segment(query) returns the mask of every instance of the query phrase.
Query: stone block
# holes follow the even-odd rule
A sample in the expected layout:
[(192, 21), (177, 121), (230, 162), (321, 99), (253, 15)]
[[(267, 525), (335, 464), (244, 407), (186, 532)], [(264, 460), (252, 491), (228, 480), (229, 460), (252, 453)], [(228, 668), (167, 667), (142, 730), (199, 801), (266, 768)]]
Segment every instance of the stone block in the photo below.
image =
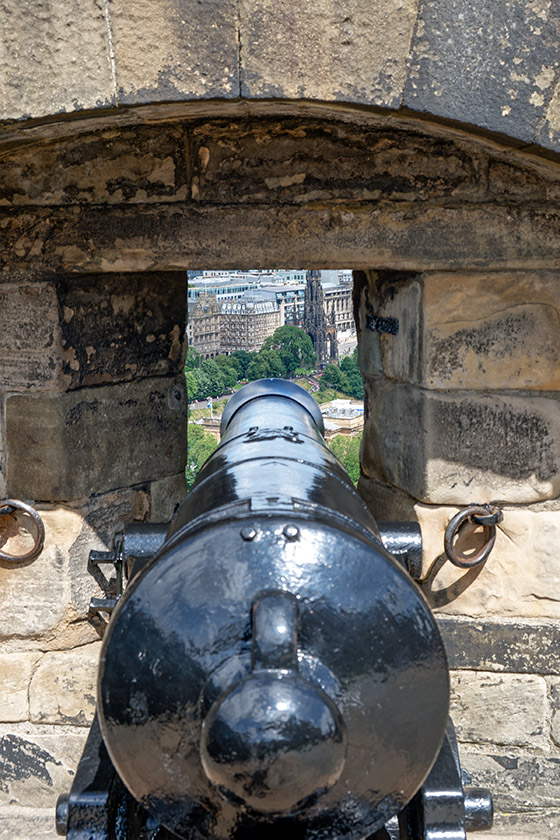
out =
[(0, 725), (0, 807), (32, 806), (36, 808), (51, 808), (54, 822), (54, 807), (59, 794), (70, 790), (77, 765), (89, 730), (84, 727), (63, 727), (21, 723)]
[(97, 204), (147, 203), (185, 199), (187, 192), (187, 157), (185, 149), (186, 139), (183, 127), (158, 124), (154, 127), (138, 126), (125, 128), (112, 125), (108, 128), (62, 138), (56, 142), (16, 148), (2, 158), (2, 180), (0, 184), (0, 206), (43, 205), (51, 206)]
[(40, 657), (39, 653), (15, 653), (11, 654), (0, 654), (0, 723), (29, 720), (29, 713), (28, 691), (32, 673), (35, 666)]
[(184, 499), (187, 492), (185, 472), (182, 470), (179, 474), (157, 481), (151, 483), (149, 488), (150, 502), (150, 511), (149, 518), (151, 522), (166, 522), (171, 520), (179, 505)]
[(496, 840), (496, 838), (506, 838), (506, 840), (535, 840), (535, 836), (540, 840), (557, 840), (560, 829), (560, 814), (554, 809), (536, 809), (527, 814), (522, 813), (517, 815), (495, 813), (494, 824), (489, 832), (485, 831), (473, 833), (467, 832), (468, 840)]
[(94, 550), (106, 550), (113, 547), (115, 534), (122, 531), (127, 524), (133, 521), (144, 521), (148, 516), (150, 505), (149, 495), (144, 488), (130, 488), (104, 494), (91, 499), (79, 509), (82, 520), (82, 526), (69, 550), (70, 599), (75, 615), (83, 619), (88, 617), (89, 604), (92, 597), (104, 597), (114, 588), (115, 570), (111, 565), (93, 566), (89, 563), (89, 551)]
[(546, 724), (547, 710), (547, 689), (545, 679), (539, 676), (489, 673), (470, 671), (459, 671), (451, 674), (451, 698), (450, 713), (456, 729), (458, 740), (479, 744), (488, 743), (505, 746), (545, 747), (547, 740)]
[(6, 451), (5, 428), (5, 400), (4, 395), (0, 394), (0, 498), (7, 498), (6, 477)]
[(478, 195), (478, 158), (466, 146), (437, 137), (376, 126), (352, 126), (309, 119), (261, 119), (257, 121), (216, 121), (194, 127), (192, 155), (193, 168), (192, 197), (198, 201), (224, 204), (269, 201), (302, 203), (333, 200), (374, 201), (390, 198), (417, 201), (438, 198)]
[[(387, 271), (379, 271), (370, 273), (367, 292), (362, 295), (361, 315), (362, 328), (361, 336), (363, 346), (360, 350), (362, 363), (361, 370), (364, 375), (377, 376), (381, 369), (387, 377), (401, 381), (423, 384), (422, 370), (425, 333), (423, 322), (424, 312), (422, 277), (414, 273)], [(378, 316), (397, 319), (398, 323), (398, 334), (383, 334), (367, 328), (368, 316)]]
[(60, 368), (60, 361), (58, 351), (58, 334), (59, 324), (58, 309), (55, 284), (48, 282), (43, 283), (7, 284), (0, 286), (0, 388), (11, 390), (33, 387), (45, 387), (54, 381)]
[(397, 335), (364, 335), (368, 343), (377, 342), (380, 349), (367, 354), (373, 359), (372, 369), (363, 372), (374, 374), (377, 357), (381, 353), (384, 373), (390, 378), (432, 389), (501, 390), (560, 390), (560, 274), (556, 272), (493, 272), (427, 273), (419, 277), (380, 271), (371, 281), (370, 298), (378, 301), (375, 311), (382, 316), (398, 318), (400, 327)]
[(186, 318), (186, 272), (145, 272), (141, 274), (107, 274), (95, 276), (59, 278), (57, 292), (61, 313), (62, 373), (69, 389), (158, 376), (169, 376), (182, 372), (184, 354), (186, 350), (185, 326)]
[(402, 103), (405, 107), (499, 132), (529, 142), (533, 140), (543, 117), (555, 78), (556, 58), (560, 42), (557, 27), (557, 13), (553, 4), (512, 0), (505, 6), (496, 6), (494, 0), (480, 0), (474, 4), (464, 0), (442, 5), (438, 0), (422, 0), (411, 53), (410, 68)]
[(23, 14), (21, 4), (13, 0), (3, 0), (0, 9), (3, 24), (0, 45), (0, 119), (17, 119), (72, 112), (115, 105), (115, 94), (111, 63), (110, 42), (103, 0), (69, 0), (65, 3), (45, 4), (39, 0), (29, 0)]
[(186, 459), (186, 391), (184, 377), (162, 378), (90, 389), (82, 389), (57, 396), (46, 394), (29, 396), (15, 395), (6, 399), (7, 459), (7, 477), (9, 493), (14, 497), (47, 500), (71, 500), (175, 474), (183, 467)]
[(422, 345), (423, 361), (420, 385), (430, 388), (488, 390), (502, 389), (560, 391), (560, 272), (493, 272), (486, 273), (424, 275), (422, 306)]
[(542, 397), (478, 394), (456, 395), (432, 392), (369, 377), (366, 381), (367, 406), (362, 469), (366, 477), (378, 479), (406, 492), (420, 501), (435, 504), (465, 504), (477, 500), (507, 499), (511, 503), (529, 503), (556, 498), (560, 493), (560, 403), (556, 400)]
[(361, 475), (359, 481), (357, 489), (377, 522), (386, 521), (416, 521), (415, 500), (410, 496), (371, 478)]
[[(541, 840), (551, 828), (549, 822), (553, 822), (553, 828), (560, 827), (560, 775), (558, 771), (560, 755), (556, 752), (546, 756), (533, 755), (522, 749), (487, 748), (482, 752), (463, 744), (461, 748), (461, 762), (472, 777), (473, 786), (489, 788), (493, 793), (498, 825), (509, 824), (512, 836), (532, 825), (534, 832), (531, 837)], [(506, 715), (511, 709), (505, 709)]]
[(73, 650), (46, 653), (38, 664), (29, 687), (29, 700), (30, 718), (33, 723), (61, 724), (73, 726), (85, 726), (91, 723), (95, 712), (97, 674), (100, 646), (99, 642)]
[(12, 807), (0, 808), (0, 839), (5, 840), (58, 840), (52, 808)]
[(132, 4), (122, 0), (111, 0), (109, 8), (119, 102), (125, 104), (139, 104), (154, 101), (185, 100), (203, 98), (231, 98), (239, 96), (239, 54), (236, 5), (234, 0), (216, 0), (212, 2), (185, 5), (168, 0), (159, 0), (155, 3), (141, 0)]
[[(497, 528), (495, 545), (486, 563), (470, 570), (457, 568), (446, 558), (443, 550), (445, 527), (459, 509), (419, 504), (405, 494), (362, 475), (358, 487), (360, 494), (378, 521), (416, 521), (421, 525), (423, 548), (422, 591), (442, 622), (442, 628), (452, 668), (460, 668), (546, 674), (560, 674), (560, 629), (556, 622), (560, 617), (560, 570), (557, 547), (560, 541), (560, 510), (546, 510), (537, 505), (527, 509), (504, 506), (504, 518)], [(463, 548), (477, 546), (485, 536), (480, 532), (464, 542)], [(476, 621), (469, 621), (465, 616), (476, 617)]]
[[(459, 616), (448, 616), (439, 612), (437, 618), (444, 642), (450, 668), (455, 669), (548, 675), (560, 675), (560, 623), (556, 620), (487, 618), (482, 615), (475, 620)], [(554, 677), (551, 681), (551, 697), (554, 707), (560, 703), (557, 681)], [(560, 743), (560, 726), (558, 732)]]
[(381, 264), (397, 270), (479, 270), (489, 266), (533, 270), (556, 264), (560, 256), (560, 214), (554, 205), (453, 202), (319, 202), (310, 202), (304, 213), (297, 204), (198, 205), (185, 203), (162, 203), (158, 205), (105, 207), (85, 206), (77, 215), (72, 208), (48, 208), (0, 210), (0, 273), (26, 272), (93, 273), (156, 270), (183, 270), (188, 266), (212, 265), (218, 268), (266, 268), (277, 264), (290, 265), (364, 269)]
[(241, 95), (250, 98), (272, 98), (336, 100), (349, 101), (395, 108), (399, 106), (407, 69), (407, 61), (418, 4), (417, 0), (386, 0), (373, 4), (359, 0), (354, 0), (341, 6), (329, 0), (323, 0), (315, 4), (276, 2), (272, 0), (243, 0), (240, 4), (240, 26), (242, 77)]
[(433, 609), (449, 614), (482, 617), (492, 616), (560, 619), (560, 565), (558, 561), (558, 547), (560, 536), (560, 511), (539, 511), (505, 508), (503, 521), (498, 525), (495, 545), (487, 561), (482, 565), (469, 570), (457, 568), (448, 561), (443, 553), (444, 528), (458, 509), (417, 505), (415, 511), (422, 530), (424, 564), (422, 589)]
[[(127, 523), (147, 519), (150, 507), (149, 495), (143, 488), (126, 488), (119, 491), (100, 495), (73, 507), (39, 505), (38, 509), (45, 526), (45, 546), (38, 558), (33, 561), (15, 566), (7, 563), (0, 564), (0, 590), (3, 606), (0, 616), (0, 637), (3, 641), (2, 648), (7, 652), (16, 652), (24, 645), (29, 650), (82, 646), (99, 638), (103, 623), (101, 619), (90, 616), (88, 610), (91, 597), (104, 597), (115, 576), (114, 568), (91, 566), (88, 561), (90, 550), (106, 550), (112, 547), (114, 537)], [(0, 543), (8, 552), (17, 553), (12, 538), (5, 544)]]
[(560, 677), (551, 677), (549, 681), (550, 691), (551, 717), (551, 737), (556, 745), (560, 745)]
[(82, 528), (82, 517), (78, 512), (69, 510), (46, 510), (39, 507), (39, 513), (45, 526), (45, 545), (43, 551), (34, 561), (16, 565), (0, 563), (0, 589), (2, 604), (0, 615), (0, 638), (18, 636), (26, 638), (39, 636), (55, 628), (63, 618), (69, 601), (69, 550)]

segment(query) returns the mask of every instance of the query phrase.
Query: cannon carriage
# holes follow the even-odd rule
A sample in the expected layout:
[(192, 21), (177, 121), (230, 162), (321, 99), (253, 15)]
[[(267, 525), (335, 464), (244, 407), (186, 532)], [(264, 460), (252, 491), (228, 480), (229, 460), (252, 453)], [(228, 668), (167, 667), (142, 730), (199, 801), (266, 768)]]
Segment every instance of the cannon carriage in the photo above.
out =
[(113, 609), (100, 658), (97, 714), (70, 794), (59, 799), (56, 827), (71, 840), (168, 840), (213, 840), (291, 837), (297, 840), (382, 840), (465, 840), (466, 831), (491, 826), (492, 806), (488, 791), (465, 788), (449, 712), (449, 683), (446, 656), (436, 621), (413, 579), (418, 572), (419, 530), (414, 523), (376, 523), (342, 468), (324, 443), (322, 415), (309, 394), (291, 382), (263, 379), (245, 387), (230, 400), (222, 418), (222, 439), (170, 524), (130, 527), (108, 559), (124, 569), (129, 583), (114, 604), (95, 603), (96, 609)]

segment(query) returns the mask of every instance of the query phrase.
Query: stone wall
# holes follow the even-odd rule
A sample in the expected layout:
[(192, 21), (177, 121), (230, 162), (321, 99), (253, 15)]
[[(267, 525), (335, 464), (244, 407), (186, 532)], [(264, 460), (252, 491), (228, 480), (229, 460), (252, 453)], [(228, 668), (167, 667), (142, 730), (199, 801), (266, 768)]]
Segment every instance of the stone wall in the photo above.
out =
[[(418, 518), (425, 538), (422, 590), (440, 617), (452, 668), (452, 710), (465, 763), (479, 784), (488, 784), (496, 793), (498, 828), (508, 836), (528, 836), (530, 822), (538, 836), (553, 836), (560, 828), (559, 666), (560, 616), (558, 545), (560, 541), (560, 405), (558, 400), (560, 351), (560, 274), (557, 270), (489, 271), (401, 273), (380, 271), (358, 274), (355, 293), (361, 327), (360, 354), (365, 375), (367, 408), (360, 491), (381, 517)], [(456, 568), (443, 556), (443, 531), (450, 518), (465, 504), (497, 500), (504, 510), (494, 549), (484, 565), (470, 570)], [(365, 329), (367, 312), (399, 318), (399, 334), (381, 335)]]
[[(2, 461), (0, 498), (32, 499), (46, 527), (45, 548), (36, 560), (17, 564), (0, 561), (1, 614), (0, 621), (0, 836), (28, 838), (54, 837), (54, 803), (58, 794), (69, 789), (95, 705), (97, 661), (106, 618), (89, 613), (90, 597), (102, 597), (110, 587), (111, 570), (88, 565), (89, 550), (110, 548), (116, 531), (132, 520), (167, 519), (184, 493), (186, 398), (183, 371), (186, 285), (184, 273), (147, 273), (138, 276), (109, 274), (103, 278), (63, 276), (15, 280), (0, 287), (0, 352)], [(25, 523), (0, 516), (2, 551), (17, 554)]]
[[(107, 581), (88, 565), (89, 550), (108, 546), (126, 521), (167, 519), (184, 490), (186, 406), (181, 369), (184, 350), (185, 269), (287, 266), (356, 268), (355, 302), (368, 403), (361, 489), (379, 519), (418, 517), (426, 539), (423, 589), (440, 616), (453, 668), (453, 708), (468, 769), (496, 792), (499, 836), (557, 837), (560, 807), (557, 783), (560, 625), (556, 599), (558, 518), (558, 260), (560, 252), (560, 172), (556, 161), (451, 127), (365, 110), (286, 105), (271, 117), (269, 102), (219, 117), (133, 110), (78, 120), (8, 126), (0, 137), (0, 494), (33, 499), (45, 521), (48, 539), (40, 558), (24, 566), (1, 565), (0, 669), (3, 681), (0, 728), (0, 818), (12, 839), (31, 836), (22, 821), (26, 814), (38, 838), (45, 822), (36, 807), (52, 808), (58, 792), (67, 790), (93, 706), (93, 672), (103, 621), (88, 614), (89, 598), (103, 593)], [(467, 502), (500, 499), (506, 511), (493, 555), (481, 571), (457, 572), (441, 560), (443, 530), (452, 513)], [(399, 318), (399, 334), (385, 337), (365, 329), (367, 314)]]

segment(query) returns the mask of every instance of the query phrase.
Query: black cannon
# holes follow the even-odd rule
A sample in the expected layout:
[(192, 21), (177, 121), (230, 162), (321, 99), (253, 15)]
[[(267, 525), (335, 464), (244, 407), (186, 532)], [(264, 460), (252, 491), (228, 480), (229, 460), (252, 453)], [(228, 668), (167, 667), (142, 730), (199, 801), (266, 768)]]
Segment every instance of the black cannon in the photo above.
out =
[[(261, 380), (245, 387), (229, 401), (222, 420), (222, 439), (170, 524), (130, 528), (111, 555), (94, 554), (93, 562), (111, 561), (124, 568), (129, 581), (111, 616), (100, 658), (97, 714), (69, 796), (59, 797), (57, 830), (72, 840), (151, 840), (178, 837), (187, 840), (324, 840), (376, 838), (419, 840), (464, 840), (467, 831), (492, 825), (490, 794), (482, 790), (466, 791), (448, 711), (449, 689), (447, 659), (435, 620), (411, 576), (419, 550), (417, 525), (378, 526), (322, 438), (323, 420), (317, 405), (303, 389), (282, 380)], [(93, 608), (109, 610), (113, 604), (96, 602)]]

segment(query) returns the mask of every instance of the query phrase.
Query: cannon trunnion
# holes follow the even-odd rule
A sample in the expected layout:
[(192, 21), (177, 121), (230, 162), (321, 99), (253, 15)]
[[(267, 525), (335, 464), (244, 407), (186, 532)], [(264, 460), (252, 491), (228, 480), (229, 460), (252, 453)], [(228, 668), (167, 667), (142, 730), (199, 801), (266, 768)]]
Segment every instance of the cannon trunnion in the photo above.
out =
[[(70, 796), (59, 803), (58, 829), (70, 838), (182, 838), (192, 840), (293, 837), (297, 840), (359, 840), (373, 836), (464, 839), (466, 825), (485, 827), (491, 820), (486, 792), (465, 796), (453, 733), (448, 727), (448, 670), (441, 638), (432, 613), (404, 566), (385, 549), (377, 525), (322, 438), (322, 416), (313, 399), (298, 386), (280, 380), (262, 380), (245, 387), (230, 400), (222, 418), (222, 442), (204, 466), (155, 553), (137, 551), (129, 583), (111, 617), (100, 659), (97, 716)], [(429, 783), (444, 774), (443, 785)]]

